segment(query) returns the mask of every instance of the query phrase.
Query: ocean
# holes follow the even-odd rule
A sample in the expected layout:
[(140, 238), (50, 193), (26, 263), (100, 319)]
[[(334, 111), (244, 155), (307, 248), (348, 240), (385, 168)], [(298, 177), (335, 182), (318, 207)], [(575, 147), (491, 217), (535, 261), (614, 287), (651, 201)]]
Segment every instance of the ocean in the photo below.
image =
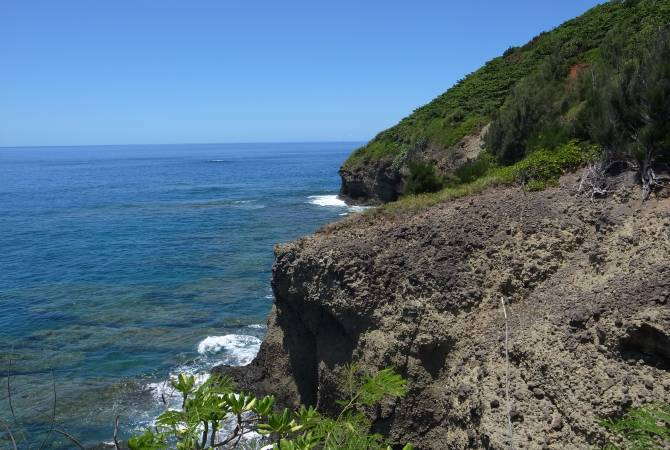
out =
[(10, 425), (16, 438), (36, 444), (47, 438), (54, 448), (68, 447), (68, 442), (49, 433), (52, 421), (85, 444), (111, 441), (115, 417), (119, 415), (121, 439), (150, 424), (164, 406), (161, 399), (167, 377), (180, 372), (203, 374), (219, 363), (242, 365), (250, 362), (259, 348), (272, 302), (270, 283), (274, 244), (295, 239), (357, 210), (337, 200), (339, 165), (359, 143), (286, 143), (278, 144), (230, 144), (0, 148), (0, 418)]

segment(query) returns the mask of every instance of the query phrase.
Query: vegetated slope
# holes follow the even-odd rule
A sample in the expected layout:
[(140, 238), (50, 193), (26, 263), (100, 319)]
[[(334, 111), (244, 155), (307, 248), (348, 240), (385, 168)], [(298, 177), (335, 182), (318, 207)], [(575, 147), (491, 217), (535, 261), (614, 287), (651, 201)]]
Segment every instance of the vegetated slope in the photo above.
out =
[(338, 378), (348, 363), (355, 362), (372, 371), (391, 365), (408, 380), (408, 396), (370, 411), (374, 428), (399, 444), (410, 441), (419, 449), (510, 448), (507, 432), (507, 372), (505, 354), (505, 322), (500, 299), (505, 299), (509, 324), (509, 386), (514, 448), (587, 449), (613, 438), (598, 420), (650, 402), (670, 402), (670, 392), (670, 199), (653, 197), (641, 208), (633, 171), (623, 173), (612, 185), (611, 196), (596, 201), (575, 193), (576, 175), (563, 176), (560, 186), (526, 193), (517, 187), (487, 190), (483, 194), (434, 205), (417, 213), (403, 212), (387, 217), (360, 215), (326, 227), (311, 237), (277, 247), (273, 276), (274, 307), (268, 323), (268, 332), (256, 359), (249, 366), (221, 369), (234, 375), (241, 389), (276, 394), (284, 405), (307, 404), (337, 415)]
[[(393, 201), (404, 194), (438, 190), (464, 181), (457, 172), (458, 168), (477, 159), (485, 139), (488, 151), (497, 165), (510, 165), (537, 149), (554, 149), (572, 139), (600, 144), (601, 137), (593, 134), (606, 110), (599, 115), (594, 113), (597, 96), (607, 91), (628, 65), (639, 63), (640, 54), (654, 44), (663, 28), (670, 22), (670, 0), (617, 0), (598, 6), (550, 31), (541, 34), (522, 47), (508, 49), (505, 54), (488, 62), (484, 67), (466, 77), (427, 105), (419, 108), (395, 126), (382, 132), (366, 145), (352, 153), (340, 170), (343, 196), (360, 202)], [(491, 129), (485, 126), (492, 122)]]

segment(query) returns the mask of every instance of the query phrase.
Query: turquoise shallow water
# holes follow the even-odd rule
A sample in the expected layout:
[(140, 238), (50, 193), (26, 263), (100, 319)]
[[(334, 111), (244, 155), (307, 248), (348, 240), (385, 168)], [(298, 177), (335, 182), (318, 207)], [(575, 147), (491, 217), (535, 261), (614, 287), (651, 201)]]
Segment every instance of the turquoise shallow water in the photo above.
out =
[[(272, 302), (270, 278), (274, 244), (310, 233), (322, 225), (352, 211), (334, 199), (339, 186), (337, 168), (358, 143), (329, 143), (321, 144), (256, 144), (76, 147), (0, 149), (0, 384), (0, 417), (26, 433), (26, 440), (40, 441), (53, 415), (53, 384), (56, 388), (56, 421), (83, 442), (110, 441), (113, 419), (119, 413), (123, 435), (150, 422), (160, 408), (160, 382), (175, 371), (203, 372), (217, 363), (244, 364), (252, 358), (265, 331), (264, 324)], [(12, 422), (7, 396), (7, 372), (19, 423)]]

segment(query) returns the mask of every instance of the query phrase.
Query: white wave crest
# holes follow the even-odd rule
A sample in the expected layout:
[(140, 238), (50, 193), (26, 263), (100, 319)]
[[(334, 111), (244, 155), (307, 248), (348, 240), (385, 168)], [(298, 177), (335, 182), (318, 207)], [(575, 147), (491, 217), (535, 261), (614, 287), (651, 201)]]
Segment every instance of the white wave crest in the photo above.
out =
[(308, 203), (318, 206), (329, 207), (345, 208), (348, 210), (345, 212), (338, 215), (347, 215), (352, 212), (361, 212), (371, 207), (365, 206), (361, 206), (347, 205), (346, 202), (341, 199), (336, 195), (330, 194), (332, 195), (317, 195), (308, 197)]
[(225, 352), (224, 364), (241, 366), (249, 364), (256, 355), (260, 347), (261, 340), (255, 336), (232, 334), (231, 335), (215, 336), (209, 336), (201, 341), (198, 345), (197, 349), (198, 353), (202, 355)]
[(318, 206), (331, 207), (347, 207), (347, 204), (343, 200), (339, 199), (337, 195), (316, 195), (314, 196), (309, 196), (308, 199), (309, 199), (308, 203), (313, 204)]

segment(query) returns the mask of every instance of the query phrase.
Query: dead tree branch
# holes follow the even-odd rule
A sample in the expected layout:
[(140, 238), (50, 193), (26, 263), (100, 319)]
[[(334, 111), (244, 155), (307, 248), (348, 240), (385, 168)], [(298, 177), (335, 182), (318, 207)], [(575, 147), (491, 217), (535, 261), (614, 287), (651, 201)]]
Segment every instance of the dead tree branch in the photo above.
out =
[(120, 450), (120, 445), (118, 439), (119, 418), (119, 415), (116, 415), (115, 420), (115, 422), (113, 434), (113, 439), (115, 447), (116, 450)]
[(54, 428), (54, 432), (58, 433), (64, 436), (81, 450), (86, 450), (84, 446), (75, 438), (70, 434), (63, 430), (56, 428)]
[(18, 450), (17, 447), (17, 445), (13, 435), (10, 429), (7, 424), (3, 421), (2, 420), (2, 424), (6, 431), (10, 439), (14, 450)]
[(610, 191), (610, 187), (608, 179), (608, 172), (614, 163), (615, 162), (608, 162), (604, 159), (593, 163), (589, 162), (586, 168), (583, 170), (579, 185), (577, 190), (579, 194), (585, 194), (590, 196), (591, 200), (593, 200), (597, 197), (601, 198), (607, 196)]
[(53, 432), (55, 425), (56, 412), (57, 396), (56, 388), (55, 377), (53, 370), (51, 370), (52, 380), (53, 400), (52, 417), (51, 415), (50, 427), (49, 431), (39, 447), (39, 450), (41, 450), (48, 441), (49, 438)]

